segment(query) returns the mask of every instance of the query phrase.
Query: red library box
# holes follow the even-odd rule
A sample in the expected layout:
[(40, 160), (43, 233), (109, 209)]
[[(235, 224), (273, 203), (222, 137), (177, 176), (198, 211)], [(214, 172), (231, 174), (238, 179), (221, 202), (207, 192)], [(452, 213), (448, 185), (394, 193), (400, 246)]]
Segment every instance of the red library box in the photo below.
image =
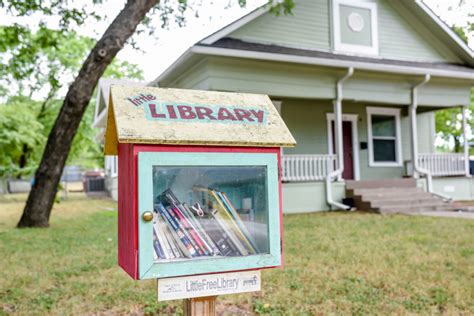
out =
[(118, 155), (118, 263), (134, 279), (162, 278), (223, 272), (260, 269), (282, 266), (282, 241), (280, 159), (280, 146), (295, 146), (295, 141), (268, 97), (263, 95), (140, 87), (112, 86), (105, 139), (105, 155)]

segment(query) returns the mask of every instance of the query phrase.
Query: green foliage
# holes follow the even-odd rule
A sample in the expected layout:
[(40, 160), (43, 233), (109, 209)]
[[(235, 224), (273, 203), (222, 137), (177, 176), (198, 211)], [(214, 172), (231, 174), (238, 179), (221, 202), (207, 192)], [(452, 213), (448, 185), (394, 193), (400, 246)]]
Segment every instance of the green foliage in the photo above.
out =
[[(29, 158), (34, 150), (40, 148), (46, 138), (43, 132), (43, 126), (40, 122), (36, 120), (34, 109), (38, 104), (26, 104), (22, 102), (16, 101), (8, 105), (0, 105), (0, 178), (8, 175), (15, 176), (19, 176), (30, 173), (35, 168), (35, 164)], [(26, 162), (22, 165), (22, 159)]]
[[(0, 105), (1, 116), (0, 121), (0, 177), (18, 177), (31, 175), (39, 164), (47, 138), (62, 105), (62, 88), (69, 85), (94, 43), (93, 39), (78, 35), (74, 32), (63, 32), (42, 27), (35, 34), (26, 28), (15, 26), (0, 27), (0, 37), (7, 39), (0, 42), (0, 83), (9, 89), (0, 90), (0, 95), (6, 100), (4, 105)], [(67, 163), (83, 166), (87, 168), (102, 166), (103, 156), (100, 146), (95, 138), (97, 132), (92, 126), (94, 117), (95, 105), (93, 100), (87, 110), (76, 134)], [(105, 73), (103, 77), (143, 79), (143, 73), (136, 65), (123, 61), (114, 60)]]
[[(453, 31), (466, 43), (468, 43), (468, 39), (466, 30), (462, 27), (454, 25), (455, 26), (452, 26)], [(472, 24), (471, 27), (474, 27), (474, 24)]]
[[(462, 108), (449, 108), (435, 112), (435, 123), (437, 136), (443, 139), (445, 144), (438, 149), (445, 151), (463, 152), (463, 141)], [(467, 121), (468, 129), (471, 128), (471, 134), (474, 133), (474, 88), (471, 94), (471, 105), (467, 112)], [(449, 148), (449, 143), (454, 142), (454, 148)]]

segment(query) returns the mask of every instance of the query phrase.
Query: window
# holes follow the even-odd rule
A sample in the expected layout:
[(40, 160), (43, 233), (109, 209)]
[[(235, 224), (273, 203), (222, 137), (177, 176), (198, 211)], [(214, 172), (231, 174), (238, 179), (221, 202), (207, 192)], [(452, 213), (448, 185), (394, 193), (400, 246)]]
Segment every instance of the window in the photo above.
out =
[(341, 52), (368, 55), (378, 55), (378, 38), (377, 15), (377, 10), (376, 3), (357, 0), (332, 0), (333, 41), (334, 51)]
[(369, 154), (369, 166), (375, 166), (389, 167), (392, 166), (401, 166), (402, 159), (401, 156), (400, 118), (400, 109), (367, 107), (367, 111)]
[[(267, 166), (153, 166), (153, 191), (155, 216), (153, 242), (155, 253), (155, 261), (159, 262), (163, 260), (190, 260), (195, 257), (214, 258), (225, 256), (243, 256), (269, 253), (268, 233), (267, 176)], [(185, 226), (184, 237), (173, 233), (173, 224)]]

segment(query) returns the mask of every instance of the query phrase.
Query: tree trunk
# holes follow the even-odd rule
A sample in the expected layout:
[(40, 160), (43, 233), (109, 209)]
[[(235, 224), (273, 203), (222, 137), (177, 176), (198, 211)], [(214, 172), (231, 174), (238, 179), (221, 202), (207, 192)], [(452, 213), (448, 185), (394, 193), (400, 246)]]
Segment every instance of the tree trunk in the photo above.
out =
[(159, 2), (159, 0), (128, 0), (124, 8), (114, 20), (97, 43), (83, 64), (78, 76), (70, 86), (59, 114), (51, 131), (39, 166), (36, 172), (32, 188), (22, 215), (17, 227), (48, 227), (50, 215), (60, 178), (70, 150), (73, 140), (88, 104), (99, 79), (113, 59), (122, 48), (125, 43), (134, 33), (138, 24), (142, 21), (151, 8)]

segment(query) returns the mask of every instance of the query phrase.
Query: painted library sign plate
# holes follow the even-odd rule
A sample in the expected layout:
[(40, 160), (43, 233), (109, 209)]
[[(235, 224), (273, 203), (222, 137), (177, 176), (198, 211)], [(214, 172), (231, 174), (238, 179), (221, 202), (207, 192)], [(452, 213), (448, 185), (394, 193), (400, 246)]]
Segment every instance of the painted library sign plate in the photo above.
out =
[(241, 107), (229, 105), (186, 104), (174, 102), (162, 102), (155, 96), (151, 94), (146, 95), (140, 94), (141, 95), (126, 98), (132, 106), (144, 107), (145, 116), (149, 121), (158, 120), (171, 122), (175, 121), (188, 122), (215, 122), (229, 124), (267, 124), (268, 110), (255, 107)]
[(158, 300), (162, 301), (189, 298), (220, 295), (259, 291), (261, 288), (261, 274), (259, 270), (254, 271), (236, 272), (182, 277), (158, 279)]
[(264, 95), (207, 91), (153, 88), (154, 87), (132, 87), (112, 85), (110, 91), (110, 99), (108, 113), (108, 122), (105, 137), (105, 154), (117, 154), (118, 143), (170, 144), (205, 145), (219, 145), (269, 147), (294, 146), (296, 143), (268, 96)]

